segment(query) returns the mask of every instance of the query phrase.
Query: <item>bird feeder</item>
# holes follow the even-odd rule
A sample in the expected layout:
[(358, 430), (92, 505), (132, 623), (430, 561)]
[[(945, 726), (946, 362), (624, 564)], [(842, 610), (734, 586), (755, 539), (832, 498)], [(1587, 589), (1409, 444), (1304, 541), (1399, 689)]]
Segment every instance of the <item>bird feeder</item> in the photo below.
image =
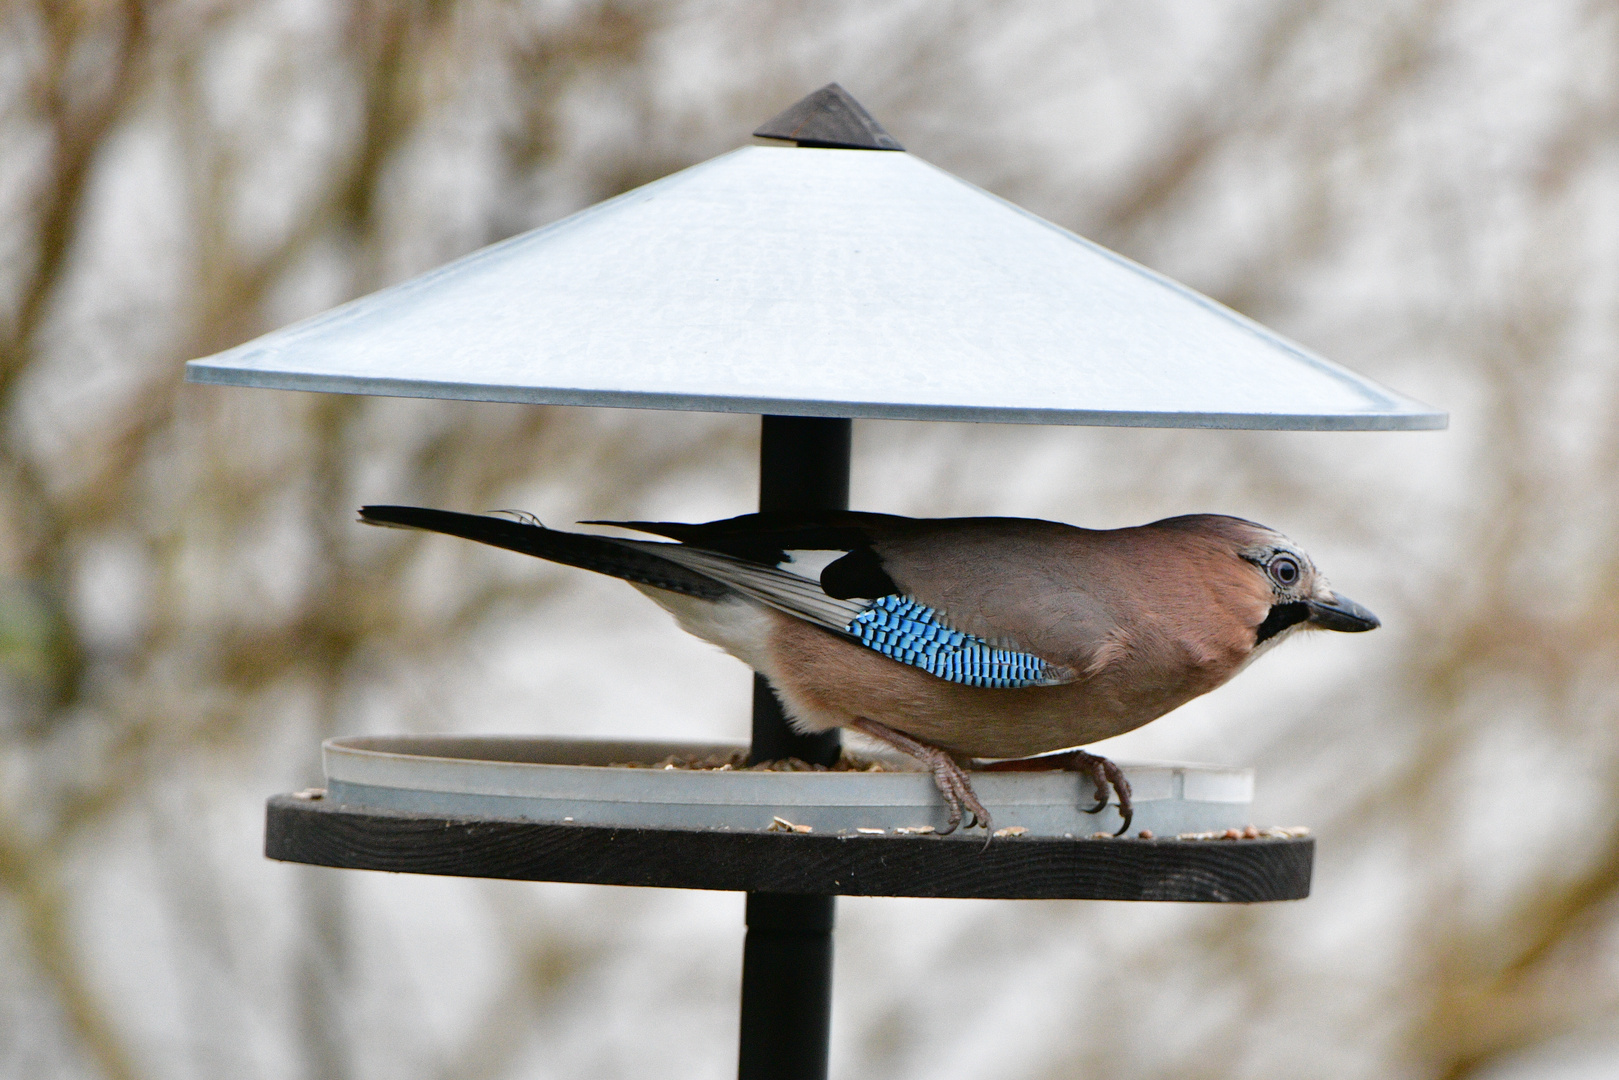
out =
[[(909, 155), (842, 87), (830, 84), (754, 132), (789, 145), (748, 145), (313, 318), (186, 366), (189, 381), (242, 387), (570, 405), (761, 414), (760, 509), (798, 511), (846, 509), (853, 417), (1042, 424), (1319, 430), (1441, 429), (1447, 416), (1320, 357), (1207, 298)], [(488, 737), (337, 738), (324, 745), (326, 789), (269, 800), (265, 849), (271, 858), (359, 869), (748, 892), (739, 1067), (742, 1078), (825, 1077), (835, 895), (1137, 899), (1244, 903), (1308, 895), (1314, 841), (1286, 833), (1220, 844), (1181, 839), (1246, 825), (1252, 772), (1192, 765), (1124, 765), (1137, 794), (1137, 822), (1159, 838), (1091, 839), (1118, 826), (1116, 813), (1084, 817), (1085, 781), (1073, 773), (985, 773), (974, 785), (1008, 835), (992, 841), (936, 834), (944, 810), (925, 774), (623, 768), (678, 756), (837, 761), (837, 735), (796, 735), (757, 676), (750, 746)]]

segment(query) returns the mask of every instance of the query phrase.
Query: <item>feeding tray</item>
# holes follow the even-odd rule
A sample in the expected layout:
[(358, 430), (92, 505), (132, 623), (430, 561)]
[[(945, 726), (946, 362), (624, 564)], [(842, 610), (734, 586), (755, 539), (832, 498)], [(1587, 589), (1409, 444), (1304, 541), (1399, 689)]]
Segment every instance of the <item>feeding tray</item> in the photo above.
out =
[(739, 744), (476, 736), (342, 737), (323, 744), (327, 788), (320, 797), (281, 796), (270, 801), (266, 851), (273, 858), (335, 866), (436, 874), (783, 893), (1257, 902), (1308, 896), (1314, 841), (1292, 835), (1216, 841), (1206, 835), (1250, 824), (1252, 770), (1180, 763), (1121, 763), (1135, 793), (1132, 831), (1149, 830), (1154, 838), (1094, 838), (1121, 826), (1116, 804), (1090, 816), (1091, 784), (1073, 772), (974, 773), (974, 788), (1004, 833), (986, 843), (981, 829), (939, 836), (947, 817), (931, 776), (919, 771), (790, 771), (665, 767), (665, 762), (738, 761), (747, 748)]
[[(1413, 430), (1445, 427), (1446, 415), (1321, 358), (1219, 304), (914, 158), (835, 83), (786, 110), (755, 133), (796, 148), (744, 147), (304, 322), (187, 365), (189, 381), (268, 388), (575, 405), (761, 412), (760, 510), (799, 514), (847, 509), (851, 418), (1313, 430)], [(1193, 765), (1126, 765), (1138, 804), (1135, 826), (1155, 838), (1092, 839), (1119, 826), (1114, 808), (1088, 818), (1089, 784), (1074, 775), (976, 774), (972, 782), (1007, 835), (903, 833), (944, 822), (938, 794), (926, 774), (722, 773), (612, 767), (694, 749), (667, 744), (444, 737), (334, 740), (326, 745), (327, 790), (270, 799), (265, 851), (272, 858), (331, 866), (435, 874), (748, 891), (738, 1075), (821, 1080), (827, 1072), (834, 894), (1255, 902), (1307, 896), (1314, 842), (1299, 835), (1224, 841), (1174, 838), (1247, 824), (1251, 773)], [(756, 678), (752, 750), (759, 756), (834, 760), (837, 735), (804, 739), (791, 730), (769, 688)]]

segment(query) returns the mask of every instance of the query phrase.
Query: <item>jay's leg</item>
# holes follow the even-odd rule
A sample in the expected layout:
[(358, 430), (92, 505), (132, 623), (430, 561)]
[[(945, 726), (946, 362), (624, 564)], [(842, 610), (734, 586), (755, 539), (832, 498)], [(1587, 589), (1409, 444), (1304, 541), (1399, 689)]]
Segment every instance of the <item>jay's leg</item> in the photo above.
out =
[(1119, 767), (1107, 758), (1077, 749), (1043, 756), (999, 761), (980, 766), (983, 771), (1037, 771), (1055, 769), (1080, 772), (1090, 779), (1095, 789), (1098, 801), (1095, 806), (1087, 809), (1088, 813), (1097, 814), (1107, 806), (1109, 786), (1117, 794), (1123, 823), (1115, 836), (1123, 835), (1129, 829), (1133, 816), (1130, 785)]
[(962, 820), (964, 807), (970, 816), (966, 828), (979, 825), (992, 832), (991, 816), (974, 792), (964, 770), (946, 751), (922, 742), (880, 723), (862, 718), (853, 722), (853, 728), (918, 760), (931, 771), (935, 783), (948, 806), (950, 813), (948, 825), (939, 835), (953, 833)]

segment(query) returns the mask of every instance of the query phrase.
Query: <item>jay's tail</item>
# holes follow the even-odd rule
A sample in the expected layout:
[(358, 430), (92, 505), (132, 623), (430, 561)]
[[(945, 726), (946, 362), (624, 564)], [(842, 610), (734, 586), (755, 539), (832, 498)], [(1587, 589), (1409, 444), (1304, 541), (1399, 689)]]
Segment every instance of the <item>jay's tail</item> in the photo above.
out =
[(623, 579), (631, 582), (714, 601), (736, 595), (730, 586), (650, 552), (609, 537), (552, 530), (541, 525), (488, 516), (417, 507), (376, 505), (361, 507), (358, 518), (366, 524), (443, 533)]

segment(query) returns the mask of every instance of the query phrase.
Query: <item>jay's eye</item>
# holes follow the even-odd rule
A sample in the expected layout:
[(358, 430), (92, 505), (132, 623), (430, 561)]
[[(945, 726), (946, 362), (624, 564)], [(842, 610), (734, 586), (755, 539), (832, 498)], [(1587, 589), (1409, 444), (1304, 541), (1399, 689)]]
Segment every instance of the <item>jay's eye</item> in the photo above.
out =
[(1277, 584), (1285, 587), (1293, 585), (1300, 579), (1300, 568), (1298, 563), (1293, 557), (1283, 554), (1277, 554), (1269, 563), (1267, 567), (1270, 576)]

